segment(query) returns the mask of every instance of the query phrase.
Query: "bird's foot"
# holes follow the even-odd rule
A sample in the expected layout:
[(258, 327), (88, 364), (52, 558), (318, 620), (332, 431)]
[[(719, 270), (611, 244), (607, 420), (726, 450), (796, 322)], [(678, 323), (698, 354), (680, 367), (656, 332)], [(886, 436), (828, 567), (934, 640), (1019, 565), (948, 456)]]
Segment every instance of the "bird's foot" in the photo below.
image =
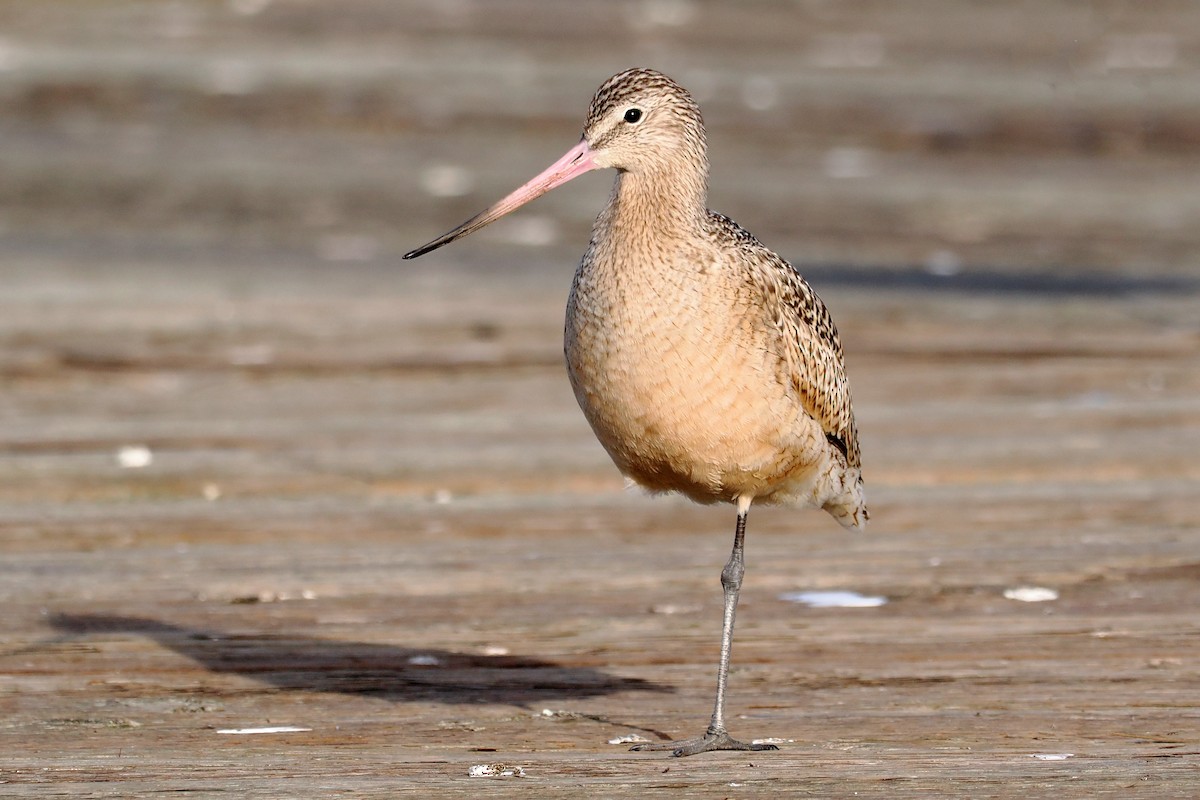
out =
[(658, 743), (637, 744), (630, 751), (661, 751), (670, 750), (673, 757), (680, 757), (692, 755), (704, 752), (720, 750), (749, 751), (766, 751), (779, 749), (776, 745), (770, 744), (748, 743), (733, 739), (724, 731), (715, 733), (711, 731), (702, 736), (683, 740)]

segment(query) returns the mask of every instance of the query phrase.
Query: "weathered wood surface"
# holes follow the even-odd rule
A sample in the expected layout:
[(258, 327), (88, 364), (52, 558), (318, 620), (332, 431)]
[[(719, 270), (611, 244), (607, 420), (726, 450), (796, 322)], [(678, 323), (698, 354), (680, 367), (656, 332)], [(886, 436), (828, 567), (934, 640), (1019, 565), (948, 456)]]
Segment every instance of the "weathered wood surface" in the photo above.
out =
[[(358, 3), (277, 3), (95, 3), (79, 22), (80, 4), (6, 4), (0, 79), (10, 109), (0, 161), (0, 376), (0, 797), (503, 797), (1194, 797), (1200, 794), (1200, 313), (1194, 102), (1197, 21), (1192, 4), (1163, 5), (1132, 19), (1114, 5), (1042, 4), (1028, 24), (1043, 35), (1013, 40), (942, 2), (799, 13), (794, 5), (748, 5), (739, 32), (709, 4), (556, 5), (508, 4), (508, 16), (472, 4)], [(486, 232), (431, 260), (399, 266), (399, 252), (463, 218), (557, 155), (576, 133), (588, 91), (613, 69), (638, 61), (710, 76), (715, 205), (799, 260), (880, 265), (809, 270), (841, 326), (860, 418), (873, 525), (850, 536), (818, 512), (754, 510), (730, 695), (735, 735), (784, 739), (780, 753), (707, 755), (679, 761), (628, 752), (609, 738), (693, 735), (709, 714), (720, 618), (719, 580), (734, 513), (626, 491), (576, 409), (561, 368), (561, 313), (571, 268), (605, 189), (598, 179), (528, 212), (541, 223)], [(877, 67), (821, 66), (845, 33), (881, 32), (887, 55)], [(880, 608), (810, 609), (780, 598), (802, 589), (846, 589), (889, 598)], [(1157, 69), (1120, 67), (1123, 49), (1137, 35), (1172, 34), (1177, 62)], [(465, 196), (439, 200), (417, 190), (435, 161), (479, 170)], [(892, 123), (947, 108), (952, 142)], [(526, 778), (468, 778), (473, 764), (520, 765)], [(1020, 585), (1056, 589), (1058, 600), (1028, 604), (1003, 597)], [(149, 448), (149, 465), (122, 468), (117, 455), (128, 446)], [(248, 736), (217, 731), (282, 725), (312, 730)], [(1055, 81), (1070, 102), (1057, 105), (1038, 93)], [(812, 26), (796, 48), (781, 23)]]

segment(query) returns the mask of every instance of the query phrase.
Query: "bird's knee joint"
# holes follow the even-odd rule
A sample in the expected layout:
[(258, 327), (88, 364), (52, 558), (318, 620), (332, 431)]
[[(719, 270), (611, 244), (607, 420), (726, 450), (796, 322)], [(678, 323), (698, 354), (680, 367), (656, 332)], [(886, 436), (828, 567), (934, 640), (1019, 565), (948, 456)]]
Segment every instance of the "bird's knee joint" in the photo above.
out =
[(724, 590), (736, 590), (740, 588), (744, 574), (744, 565), (739, 562), (732, 562), (727, 563), (721, 574), (721, 583)]

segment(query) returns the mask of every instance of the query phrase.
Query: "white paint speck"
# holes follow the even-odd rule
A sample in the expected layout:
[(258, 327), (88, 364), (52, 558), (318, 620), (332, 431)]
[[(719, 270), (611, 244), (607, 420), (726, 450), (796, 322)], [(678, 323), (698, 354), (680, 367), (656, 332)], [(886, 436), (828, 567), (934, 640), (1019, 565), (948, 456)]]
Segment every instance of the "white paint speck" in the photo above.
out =
[(787, 739), (776, 737), (770, 737), (751, 740), (753, 744), (771, 744), (776, 745), (788, 743), (794, 743), (795, 739)]
[(878, 607), (886, 604), (888, 598), (881, 596), (865, 596), (857, 592), (849, 591), (833, 590), (829, 591), (810, 591), (785, 593), (780, 595), (779, 599), (789, 602), (799, 603), (814, 608), (859, 608)]
[(674, 604), (658, 604), (651, 607), (650, 611), (654, 614), (669, 615), (676, 615), (697, 613), (703, 609), (698, 605)]
[(504, 777), (525, 777), (525, 773), (523, 767), (503, 764), (481, 764), (471, 766), (468, 771), (468, 777), (487, 777), (491, 776)]
[(291, 726), (272, 726), (270, 727), (247, 728), (231, 729), (220, 729), (216, 731), (218, 734), (241, 735), (270, 734), (300, 732), (307, 732), (312, 730), (312, 728)]
[(535, 717), (539, 716), (544, 718), (559, 719), (580, 719), (580, 713), (561, 709), (557, 710), (553, 709), (545, 708), (538, 714), (534, 714)]
[(119, 466), (126, 469), (138, 469), (148, 467), (153, 462), (153, 455), (150, 449), (143, 445), (128, 445), (120, 448), (115, 456)]
[(631, 734), (617, 737), (608, 740), (608, 744), (615, 745), (643, 743), (648, 742), (649, 740), (638, 734)]
[(222, 493), (219, 485), (212, 483), (206, 483), (202, 489), (202, 495), (208, 502), (214, 502), (220, 498)]
[(1074, 753), (1041, 753), (1039, 754), (1032, 754), (1035, 759), (1046, 761), (1062, 761), (1074, 757)]
[(489, 645), (484, 647), (482, 650), (483, 655), (488, 656), (505, 656), (510, 654), (510, 648), (502, 646)]
[(440, 659), (435, 656), (426, 654), (415, 655), (408, 658), (407, 663), (414, 666), (438, 666), (442, 663)]
[(1007, 589), (1004, 592), (1003, 596), (1007, 599), (1023, 602), (1044, 602), (1058, 600), (1059, 594), (1055, 589), (1044, 587), (1023, 586)]

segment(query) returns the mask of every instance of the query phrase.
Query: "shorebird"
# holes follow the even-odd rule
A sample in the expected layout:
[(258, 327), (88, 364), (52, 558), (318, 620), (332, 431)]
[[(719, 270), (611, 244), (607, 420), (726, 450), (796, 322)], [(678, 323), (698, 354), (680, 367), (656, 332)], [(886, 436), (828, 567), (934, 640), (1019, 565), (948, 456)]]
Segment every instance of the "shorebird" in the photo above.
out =
[(732, 552), (721, 573), (724, 611), (714, 710), (705, 734), (691, 739), (635, 746), (633, 750), (671, 750), (676, 757), (714, 750), (773, 750), (775, 745), (734, 740), (726, 730), (725, 701), (736, 609), (744, 572), (744, 543), (747, 515), (752, 503), (805, 505), (824, 509), (846, 527), (862, 527), (868, 519), (860, 468), (860, 450), (839, 337), (828, 310), (797, 270), (732, 220), (707, 209), (708, 160), (705, 130), (698, 105), (684, 88), (658, 71), (631, 68), (605, 80), (592, 98), (581, 140), (549, 168), (470, 220), (403, 257), (412, 259), (471, 233), (575, 177), (601, 167), (618, 171), (608, 203), (596, 219), (589, 244), (575, 274), (566, 312), (564, 349), (570, 381), (579, 404), (598, 439), (623, 474), (652, 492), (676, 491), (699, 503), (731, 502), (738, 509)]

